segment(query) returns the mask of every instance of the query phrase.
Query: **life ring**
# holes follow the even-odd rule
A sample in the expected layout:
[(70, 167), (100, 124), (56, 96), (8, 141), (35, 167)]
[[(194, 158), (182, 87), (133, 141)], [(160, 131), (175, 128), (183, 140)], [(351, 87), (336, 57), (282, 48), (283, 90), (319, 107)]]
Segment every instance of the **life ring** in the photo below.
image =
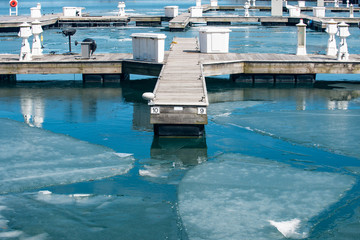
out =
[(16, 0), (11, 0), (10, 3), (11, 8), (12, 7), (16, 7), (18, 3)]

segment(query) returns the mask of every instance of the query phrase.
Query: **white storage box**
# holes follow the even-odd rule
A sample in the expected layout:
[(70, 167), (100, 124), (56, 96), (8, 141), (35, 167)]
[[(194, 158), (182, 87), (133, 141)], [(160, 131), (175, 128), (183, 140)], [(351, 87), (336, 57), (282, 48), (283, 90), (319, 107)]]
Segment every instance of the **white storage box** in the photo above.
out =
[(226, 28), (216, 28), (212, 27), (214, 28), (201, 28), (199, 32), (200, 47), (200, 51), (203, 53), (228, 53), (229, 49), (229, 33), (232, 31)]
[(164, 54), (165, 42), (166, 35), (165, 34), (143, 33), (135, 33), (131, 35), (132, 39), (133, 53), (133, 58), (134, 60), (154, 62), (163, 62), (164, 58)]

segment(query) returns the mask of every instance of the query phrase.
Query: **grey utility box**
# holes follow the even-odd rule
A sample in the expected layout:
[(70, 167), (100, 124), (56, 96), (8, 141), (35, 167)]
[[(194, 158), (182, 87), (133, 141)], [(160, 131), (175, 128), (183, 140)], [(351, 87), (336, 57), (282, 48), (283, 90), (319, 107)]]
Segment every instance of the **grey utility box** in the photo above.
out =
[(90, 45), (93, 43), (90, 42), (81, 42), (81, 57), (84, 58), (90, 58), (91, 54), (91, 49)]

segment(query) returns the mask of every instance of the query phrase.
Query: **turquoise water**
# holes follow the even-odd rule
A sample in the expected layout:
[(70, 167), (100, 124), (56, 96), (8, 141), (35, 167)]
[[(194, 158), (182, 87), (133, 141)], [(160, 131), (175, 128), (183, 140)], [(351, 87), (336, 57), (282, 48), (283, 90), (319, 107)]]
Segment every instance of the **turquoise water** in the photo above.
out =
[[(360, 129), (360, 85), (346, 80), (357, 80), (357, 76), (321, 76), (324, 81), (311, 85), (251, 86), (231, 82), (226, 78), (206, 78), (210, 104), (208, 109), (209, 123), (206, 127), (206, 136), (199, 138), (154, 138), (149, 120), (149, 108), (141, 98), (141, 93), (153, 90), (157, 79), (134, 77), (134, 81), (120, 84), (82, 84), (78, 75), (54, 76), (22, 75), (17, 78), (24, 80), (13, 85), (0, 85), (0, 239), (286, 239), (359, 239), (360, 233), (360, 153), (359, 149)], [(291, 27), (265, 27), (258, 25), (231, 26), (230, 52), (269, 52), (296, 53), (296, 29)], [(98, 43), (97, 52), (131, 52), (130, 34), (137, 32), (161, 32), (167, 35), (167, 49), (173, 36), (196, 37), (200, 26), (195, 27), (184, 33), (170, 33), (164, 27), (144, 28), (131, 26), (120, 28), (78, 29), (73, 41), (92, 36)], [(178, 5), (179, 1), (125, 1), (134, 14), (161, 13), (164, 5)], [(67, 51), (67, 41), (56, 28), (44, 32), (45, 52), (54, 51), (62, 53)], [(115, 14), (117, 1), (79, 1), (76, 5), (83, 6), (92, 14)], [(325, 51), (327, 34), (308, 30), (308, 52)], [(18, 53), (21, 42), (12, 34), (2, 34), (0, 38), (0, 53)], [(51, 11), (73, 3), (69, 1), (42, 2), (44, 9)], [(349, 39), (350, 54), (360, 50), (356, 45), (357, 28), (350, 28), (352, 35)], [(180, 7), (186, 9), (196, 1), (181, 1)], [(21, 1), (28, 8), (36, 4), (31, 1)], [(64, 81), (35, 82), (51, 78)], [(234, 4), (240, 1), (221, 1), (225, 4)], [(1, 14), (6, 14), (6, 8), (1, 7)]]

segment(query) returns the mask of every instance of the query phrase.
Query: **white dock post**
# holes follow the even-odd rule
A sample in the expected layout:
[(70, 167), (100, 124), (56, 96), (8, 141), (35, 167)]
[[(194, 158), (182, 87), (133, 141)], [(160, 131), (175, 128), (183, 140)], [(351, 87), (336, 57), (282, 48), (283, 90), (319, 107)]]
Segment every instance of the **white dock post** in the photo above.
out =
[(125, 2), (119, 2), (117, 7), (119, 8), (118, 15), (119, 16), (125, 16), (125, 5), (126, 7)]
[(197, 7), (201, 7), (201, 0), (196, 0), (196, 5)]
[(252, 6), (256, 6), (256, 0), (252, 0)]
[(218, 5), (218, 0), (210, 0), (210, 6), (213, 7), (217, 7)]
[(339, 7), (339, 0), (334, 0), (334, 7)]
[(32, 35), (30, 27), (31, 25), (25, 22), (24, 23), (20, 25), (20, 30), (18, 34), (18, 36), (22, 38), (22, 44), (19, 59), (19, 61), (28, 61), (32, 60), (30, 45), (28, 41), (28, 38)]
[(335, 34), (336, 34), (338, 30), (337, 27), (337, 22), (335, 22), (332, 18), (327, 24), (326, 31), (329, 35), (328, 44), (327, 43), (327, 48), (326, 53), (327, 51), (327, 55), (332, 56), (336, 56), (338, 51), (337, 49), (336, 42)]
[(40, 34), (44, 31), (43, 30), (41, 26), (41, 22), (38, 20), (36, 20), (32, 22), (32, 33), (34, 37), (33, 36), (32, 51), (32, 56), (39, 56), (43, 55), (42, 52), (42, 46), (40, 38)]
[(246, 1), (244, 7), (245, 12), (244, 13), (244, 17), (249, 17), (250, 15), (249, 16), (249, 11), (250, 5), (248, 1)]
[(300, 22), (296, 25), (298, 29), (298, 37), (297, 50), (296, 55), (307, 55), (306, 50), (306, 27), (307, 25), (303, 23), (303, 19), (300, 19)]
[(282, 0), (271, 0), (271, 16), (283, 16), (283, 5)]
[(317, 7), (324, 7), (324, 0), (317, 0)]
[(346, 2), (346, 7), (349, 8), (350, 1), (348, 0)]
[(351, 4), (350, 7), (349, 16), (350, 18), (354, 18), (354, 11), (353, 4)]
[[(15, 14), (15, 16), (18, 16), (18, 1), (16, 0), (10, 0), (9, 3), (10, 6), (9, 11), (9, 16), (12, 16), (12, 14)], [(15, 11), (11, 10), (14, 8), (15, 8)]]
[(338, 56), (337, 60), (346, 61), (349, 59), (349, 55), (348, 50), (346, 39), (349, 35), (350, 37), (350, 33), (348, 29), (349, 25), (344, 22), (340, 22), (342, 23), (338, 24), (338, 32), (337, 34), (340, 38), (339, 48), (338, 52)]

